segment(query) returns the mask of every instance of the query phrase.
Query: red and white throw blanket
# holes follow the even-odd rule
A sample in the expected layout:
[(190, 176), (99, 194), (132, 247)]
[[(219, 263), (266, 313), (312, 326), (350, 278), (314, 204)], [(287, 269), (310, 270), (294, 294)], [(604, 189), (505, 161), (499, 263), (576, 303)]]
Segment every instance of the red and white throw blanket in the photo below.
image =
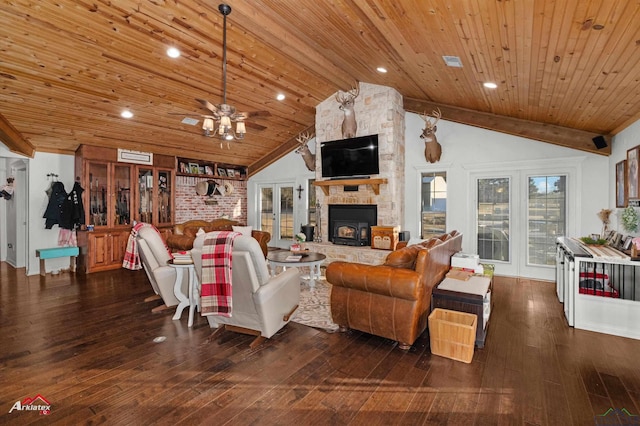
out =
[(232, 317), (232, 248), (233, 240), (242, 234), (230, 231), (215, 231), (206, 234), (202, 249), (201, 300), (201, 315), (216, 315), (228, 317)]
[[(133, 226), (127, 244), (122, 266), (124, 269), (137, 270), (142, 269), (141, 261), (139, 256), (136, 238), (140, 229), (147, 226), (151, 227), (160, 235), (161, 235), (157, 228), (151, 224), (142, 222), (139, 222)], [(172, 259), (173, 257), (165, 242), (165, 246)]]

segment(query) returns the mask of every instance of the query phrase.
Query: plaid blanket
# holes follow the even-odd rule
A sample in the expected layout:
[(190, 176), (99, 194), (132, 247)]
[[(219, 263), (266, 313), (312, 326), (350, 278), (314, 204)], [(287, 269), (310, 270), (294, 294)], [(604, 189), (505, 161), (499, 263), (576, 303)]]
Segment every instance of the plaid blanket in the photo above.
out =
[(206, 234), (202, 249), (201, 298), (201, 315), (216, 315), (228, 317), (232, 317), (232, 245), (234, 239), (242, 234), (236, 232), (226, 231), (215, 231)]
[[(137, 270), (142, 269), (142, 266), (138, 251), (136, 238), (140, 229), (147, 226), (152, 227), (160, 236), (160, 233), (156, 227), (151, 224), (140, 222), (133, 226), (127, 244), (126, 250), (124, 255), (122, 267), (131, 270)], [(165, 244), (167, 251), (172, 259), (173, 257), (169, 249)]]

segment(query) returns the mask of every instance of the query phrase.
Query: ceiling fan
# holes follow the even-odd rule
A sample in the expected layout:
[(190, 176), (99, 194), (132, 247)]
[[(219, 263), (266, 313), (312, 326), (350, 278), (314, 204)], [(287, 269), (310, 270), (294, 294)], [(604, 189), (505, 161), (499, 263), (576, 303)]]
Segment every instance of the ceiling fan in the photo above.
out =
[[(227, 76), (226, 45), (226, 21), (227, 17), (231, 12), (231, 6), (224, 4), (220, 4), (218, 9), (223, 16), (223, 102), (220, 104), (213, 104), (206, 100), (202, 99), (195, 99), (210, 113), (198, 115), (203, 118), (203, 135), (209, 137), (218, 137), (224, 140), (229, 141), (236, 139), (243, 139), (246, 132), (246, 126), (258, 130), (265, 130), (265, 126), (246, 120), (255, 117), (267, 117), (272, 114), (268, 111), (238, 112), (234, 106), (227, 104), (226, 87)], [(197, 121), (185, 119), (183, 123), (195, 125)], [(236, 124), (235, 132), (232, 126), (232, 122)]]

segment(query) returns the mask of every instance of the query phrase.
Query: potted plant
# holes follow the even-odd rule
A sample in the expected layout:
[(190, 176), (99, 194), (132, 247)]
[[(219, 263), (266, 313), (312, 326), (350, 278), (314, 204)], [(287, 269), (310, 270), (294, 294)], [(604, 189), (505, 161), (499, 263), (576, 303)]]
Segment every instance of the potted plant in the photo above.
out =
[(636, 232), (638, 229), (638, 214), (633, 206), (629, 206), (623, 210), (622, 217), (622, 225), (625, 231), (630, 232)]

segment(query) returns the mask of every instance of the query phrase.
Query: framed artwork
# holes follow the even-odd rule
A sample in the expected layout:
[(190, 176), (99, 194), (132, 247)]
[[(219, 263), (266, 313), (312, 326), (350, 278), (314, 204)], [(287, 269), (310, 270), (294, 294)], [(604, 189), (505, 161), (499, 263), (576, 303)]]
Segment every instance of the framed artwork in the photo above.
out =
[(236, 170), (238, 169), (234, 170), (235, 174), (236, 179), (237, 178), (241, 178), (241, 175), (240, 170)]
[(627, 180), (628, 196), (627, 200), (639, 198), (639, 194), (640, 182), (638, 181), (639, 177), (639, 169), (638, 171), (639, 163), (638, 165), (640, 146), (635, 146), (637, 147), (632, 148), (627, 151)]
[(235, 177), (235, 170), (233, 169), (227, 169), (227, 176), (230, 177)]
[(181, 162), (180, 161), (179, 166), (180, 173), (189, 173), (189, 169), (188, 168), (187, 163), (183, 162)]
[(220, 168), (220, 167), (216, 170), (218, 171), (218, 175), (222, 177), (222, 176), (225, 177), (227, 176), (226, 171), (224, 168)]
[(189, 173), (194, 174), (199, 174), (199, 164), (195, 163), (189, 163)]
[(205, 168), (205, 174), (211, 176), (215, 173), (213, 173), (213, 168), (210, 166), (206, 165)]
[(630, 250), (632, 242), (633, 237), (631, 236), (626, 236), (623, 242), (623, 250)]
[(628, 186), (626, 177), (628, 173), (627, 166), (627, 160), (620, 161), (616, 165), (616, 207), (626, 207), (627, 203)]

